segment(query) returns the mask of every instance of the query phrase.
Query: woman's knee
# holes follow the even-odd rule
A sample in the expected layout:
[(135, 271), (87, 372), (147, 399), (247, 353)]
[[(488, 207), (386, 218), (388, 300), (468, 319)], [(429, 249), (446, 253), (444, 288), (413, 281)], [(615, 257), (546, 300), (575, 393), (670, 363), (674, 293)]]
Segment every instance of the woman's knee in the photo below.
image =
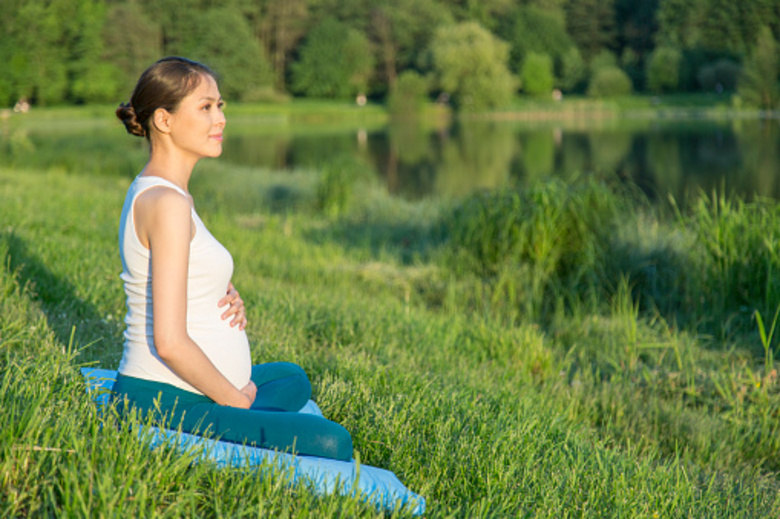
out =
[(257, 387), (257, 393), (253, 409), (272, 409), (288, 411), (297, 411), (303, 407), (311, 397), (311, 384), (303, 369), (293, 363), (274, 363), (254, 366), (252, 379)]
[(304, 378), (308, 381), (308, 377), (303, 368), (296, 364), (289, 362), (272, 362), (252, 366), (251, 377), (257, 386), (261, 384), (270, 381), (291, 376), (296, 376)]
[(348, 461), (352, 459), (353, 447), (351, 436), (347, 429), (337, 423), (329, 421), (327, 434), (321, 438), (323, 456), (339, 460)]

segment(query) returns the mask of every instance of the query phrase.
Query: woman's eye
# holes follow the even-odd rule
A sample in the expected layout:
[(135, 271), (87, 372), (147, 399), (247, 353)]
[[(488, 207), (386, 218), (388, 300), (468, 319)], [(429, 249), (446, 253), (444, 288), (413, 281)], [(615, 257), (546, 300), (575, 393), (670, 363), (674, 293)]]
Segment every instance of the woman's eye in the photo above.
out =
[(207, 104), (205, 105), (204, 105), (202, 109), (207, 111), (210, 110), (211, 106), (211, 104)]

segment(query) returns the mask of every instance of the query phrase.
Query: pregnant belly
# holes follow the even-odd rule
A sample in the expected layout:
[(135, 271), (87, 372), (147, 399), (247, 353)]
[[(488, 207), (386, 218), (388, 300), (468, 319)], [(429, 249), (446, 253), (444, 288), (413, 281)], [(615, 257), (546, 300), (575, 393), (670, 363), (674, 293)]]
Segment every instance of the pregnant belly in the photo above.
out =
[(247, 334), (236, 327), (229, 327), (229, 321), (217, 320), (208, 320), (188, 324), (188, 331), (191, 337), (199, 346), (219, 371), (239, 390), (249, 382), (251, 374), (251, 356)]

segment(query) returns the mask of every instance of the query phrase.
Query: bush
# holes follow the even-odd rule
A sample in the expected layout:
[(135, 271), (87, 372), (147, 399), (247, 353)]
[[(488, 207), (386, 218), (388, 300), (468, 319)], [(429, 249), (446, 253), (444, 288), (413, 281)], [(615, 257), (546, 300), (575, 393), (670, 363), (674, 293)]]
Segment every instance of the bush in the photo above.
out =
[(591, 59), (590, 66), (591, 74), (593, 74), (597, 71), (604, 68), (612, 68), (619, 67), (617, 57), (611, 52), (606, 50), (602, 50)]
[(317, 209), (326, 215), (335, 218), (343, 215), (350, 210), (355, 200), (355, 194), (356, 188), (366, 173), (366, 166), (350, 156), (344, 155), (331, 160), (322, 167), (320, 178), (316, 188), (316, 199)]
[(508, 283), (515, 288), (505, 295), (523, 305), (528, 312), (538, 314), (553, 297), (545, 297), (567, 292), (574, 297), (583, 296), (590, 291), (602, 291), (610, 285), (605, 269), (610, 252), (611, 239), (625, 211), (623, 200), (603, 184), (591, 182), (575, 185), (554, 181), (528, 190), (481, 193), (468, 198), (454, 211), (447, 224), (455, 269), (478, 274), (489, 281)]
[(777, 309), (780, 298), (780, 277), (776, 276), (780, 268), (780, 225), (780, 205), (768, 200), (760, 200), (753, 202), (731, 201), (723, 197), (708, 198), (702, 195), (692, 210), (689, 225), (702, 251), (699, 266), (695, 269), (694, 282), (688, 290), (688, 299), (699, 312), (699, 318), (703, 321), (710, 321), (714, 328), (725, 335), (740, 328), (744, 331), (753, 329), (752, 319), (753, 311), (758, 311), (770, 318)]
[(627, 74), (617, 67), (610, 66), (597, 69), (592, 76), (587, 91), (587, 95), (593, 97), (607, 97), (627, 95), (632, 92), (632, 84), (630, 79)]
[(682, 59), (682, 54), (678, 49), (671, 47), (666, 47), (662, 46), (656, 48), (652, 53), (647, 64), (647, 77), (648, 87), (651, 91), (659, 93), (676, 90), (679, 86), (680, 74), (680, 66)]
[(698, 82), (702, 89), (706, 91), (715, 92), (725, 91), (732, 92), (736, 90), (737, 85), (741, 68), (739, 64), (731, 59), (723, 58), (713, 63), (703, 66), (699, 71), (697, 75)]
[(550, 94), (554, 85), (553, 66), (552, 60), (548, 55), (534, 52), (529, 52), (526, 56), (521, 69), (521, 76), (523, 89), (527, 94), (540, 96)]
[(429, 89), (428, 80), (415, 71), (407, 70), (400, 74), (396, 82), (391, 89), (388, 105), (389, 109), (392, 114), (414, 114), (420, 112), (423, 108), (426, 102)]

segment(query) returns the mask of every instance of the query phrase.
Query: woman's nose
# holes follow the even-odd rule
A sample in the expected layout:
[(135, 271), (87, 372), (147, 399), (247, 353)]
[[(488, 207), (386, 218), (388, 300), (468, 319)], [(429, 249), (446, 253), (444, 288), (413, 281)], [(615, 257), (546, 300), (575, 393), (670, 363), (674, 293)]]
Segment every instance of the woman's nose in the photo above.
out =
[(226, 123), (226, 118), (223, 110), (219, 108), (216, 112), (214, 123), (217, 126), (222, 126), (224, 127)]

